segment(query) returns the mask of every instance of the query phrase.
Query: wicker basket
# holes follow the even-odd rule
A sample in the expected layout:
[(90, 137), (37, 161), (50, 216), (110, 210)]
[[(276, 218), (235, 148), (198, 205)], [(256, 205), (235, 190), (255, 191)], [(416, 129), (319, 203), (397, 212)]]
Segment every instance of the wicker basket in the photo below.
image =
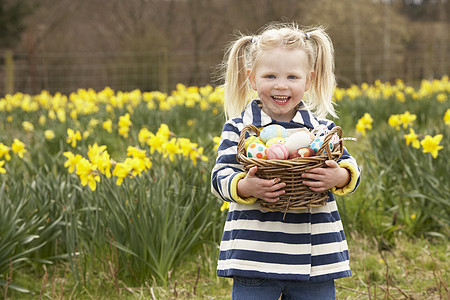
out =
[(285, 189), (285, 194), (279, 197), (281, 199), (274, 203), (258, 200), (262, 209), (273, 211), (284, 211), (305, 209), (311, 207), (319, 207), (325, 205), (328, 198), (327, 191), (319, 193), (313, 191), (307, 186), (302, 184), (303, 179), (301, 175), (306, 170), (318, 167), (325, 167), (325, 160), (338, 160), (341, 156), (343, 152), (343, 147), (342, 140), (334, 146), (332, 152), (329, 148), (329, 141), (335, 132), (342, 139), (342, 131), (341, 127), (337, 126), (330, 131), (325, 138), (321, 148), (317, 151), (316, 156), (303, 158), (301, 157), (285, 160), (267, 160), (247, 157), (245, 151), (245, 137), (247, 132), (252, 131), (259, 137), (261, 131), (253, 125), (246, 125), (241, 132), (237, 150), (237, 159), (240, 164), (243, 165), (246, 171), (257, 165), (258, 169), (256, 174), (259, 178), (268, 179), (280, 178), (282, 182), (286, 183)]

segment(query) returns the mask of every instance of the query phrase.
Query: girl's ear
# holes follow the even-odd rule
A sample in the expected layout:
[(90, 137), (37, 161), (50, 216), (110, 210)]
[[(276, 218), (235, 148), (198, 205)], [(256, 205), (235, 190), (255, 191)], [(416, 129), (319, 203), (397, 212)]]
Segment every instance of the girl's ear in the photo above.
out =
[(307, 78), (305, 87), (305, 91), (309, 90), (309, 88), (310, 88), (313, 81), (315, 77), (315, 72), (313, 71), (312, 70)]
[(252, 74), (252, 70), (247, 70), (247, 77), (253, 89), (256, 91), (256, 84), (253, 73)]

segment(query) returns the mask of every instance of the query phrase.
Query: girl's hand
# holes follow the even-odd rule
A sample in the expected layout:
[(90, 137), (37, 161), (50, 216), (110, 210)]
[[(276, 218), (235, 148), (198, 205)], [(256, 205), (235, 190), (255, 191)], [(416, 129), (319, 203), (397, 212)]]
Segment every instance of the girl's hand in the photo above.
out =
[(302, 178), (313, 179), (313, 181), (306, 180), (302, 183), (309, 186), (312, 191), (317, 192), (322, 192), (330, 189), (334, 187), (342, 187), (348, 184), (350, 180), (350, 174), (348, 170), (340, 167), (334, 160), (328, 160), (324, 163), (329, 167), (327, 168), (316, 168), (305, 171), (302, 175)]
[(255, 175), (257, 171), (257, 166), (250, 168), (245, 178), (238, 181), (237, 186), (237, 192), (240, 197), (245, 198), (252, 197), (250, 196), (256, 197), (265, 201), (274, 203), (279, 200), (279, 196), (285, 193), (283, 189), (287, 184), (280, 182), (279, 178), (269, 180), (261, 179)]

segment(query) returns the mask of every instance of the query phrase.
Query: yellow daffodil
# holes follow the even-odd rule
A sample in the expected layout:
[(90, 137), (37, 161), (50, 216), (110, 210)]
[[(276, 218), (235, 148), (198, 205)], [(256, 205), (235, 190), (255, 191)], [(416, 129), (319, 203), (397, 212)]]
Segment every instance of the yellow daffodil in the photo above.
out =
[(225, 201), (224, 200), (220, 209), (221, 212), (222, 210), (222, 212), (229, 209), (230, 205), (230, 202)]
[(144, 161), (139, 158), (135, 157), (127, 157), (124, 162), (127, 166), (129, 166), (131, 173), (134, 176), (141, 176), (142, 171), (146, 170), (146, 165)]
[(406, 140), (406, 144), (409, 145), (411, 144), (413, 148), (419, 149), (420, 147), (420, 143), (418, 139), (418, 137), (415, 132), (411, 127), (410, 129), (410, 133), (406, 135), (404, 135), (404, 137)]
[(174, 159), (174, 155), (180, 152), (179, 151), (179, 150), (176, 139), (174, 138), (172, 138), (169, 142), (165, 142), (162, 147), (165, 151), (164, 153), (164, 157), (169, 157), (170, 161), (173, 161)]
[(0, 158), (4, 157), (7, 160), (5, 161), (10, 161), (11, 159), (11, 157), (9, 153), (10, 150), (11, 149), (2, 143), (0, 143)]
[(65, 123), (66, 121), (66, 111), (62, 108), (58, 108), (56, 112), (58, 120), (62, 123)]
[(203, 147), (201, 147), (197, 149), (196, 150), (191, 152), (190, 157), (191, 161), (193, 162), (194, 166), (197, 164), (197, 159), (199, 158), (203, 161), (208, 161), (208, 157), (204, 156), (203, 153)]
[(168, 126), (165, 124), (161, 124), (157, 132), (157, 136), (158, 135), (165, 139), (166, 142), (169, 138), (171, 133)]
[(104, 121), (102, 124), (103, 129), (104, 129), (109, 133), (113, 132), (112, 131), (112, 126), (113, 124), (111, 120), (106, 120), (108, 121)]
[(409, 126), (412, 126), (412, 123), (416, 120), (417, 116), (414, 114), (410, 114), (409, 110), (408, 112), (407, 110), (406, 112), (400, 115), (400, 120), (403, 125), (403, 129), (404, 127), (405, 129)]
[(25, 148), (25, 144), (19, 140), (20, 139), (15, 138), (11, 147), (12, 151), (17, 154), (20, 158), (23, 158), (24, 153), (28, 152), (27, 151)]
[(127, 138), (128, 138), (130, 127), (132, 124), (132, 123), (130, 119), (130, 115), (131, 114), (127, 113), (123, 116), (121, 116), (120, 115), (118, 124), (119, 128), (119, 134), (124, 137)]
[(78, 163), (82, 158), (82, 156), (78, 154), (76, 155), (75, 155), (71, 152), (64, 152), (63, 154), (67, 159), (68, 160), (64, 163), (64, 167), (68, 168), (69, 173), (73, 173)]
[(87, 154), (90, 161), (94, 164), (96, 164), (96, 161), (101, 154), (106, 150), (107, 146), (104, 145), (100, 146), (99, 147), (97, 143), (92, 144), (94, 145), (88, 145), (88, 152)]
[(34, 130), (34, 126), (31, 122), (27, 121), (23, 121), (25, 122), (22, 122), (22, 126), (26, 132), (33, 132)]
[(45, 115), (42, 115), (40, 116), (38, 121), (40, 125), (45, 125), (46, 121), (46, 119)]
[(422, 146), (424, 154), (425, 153), (431, 153), (431, 154), (435, 159), (437, 157), (438, 153), (439, 150), (443, 149), (443, 146), (439, 146), (440, 141), (442, 140), (443, 136), (442, 134), (439, 134), (433, 137), (429, 135), (426, 135), (424, 139), (420, 142)]
[(132, 157), (138, 158), (142, 159), (146, 157), (146, 151), (142, 149), (137, 148), (132, 146), (128, 146), (127, 151), (127, 156)]
[(442, 103), (446, 101), (447, 101), (447, 95), (443, 93), (439, 93), (436, 97), (437, 100)]
[(363, 117), (359, 119), (356, 126), (356, 130), (362, 134), (364, 137), (366, 134), (366, 129), (372, 129), (372, 126), (373, 120), (370, 114), (369, 113), (365, 113)]
[(216, 151), (218, 150), (220, 143), (221, 138), (218, 136), (214, 136), (213, 139), (214, 145), (215, 143), (214, 150)]
[(127, 177), (130, 173), (132, 169), (132, 167), (127, 164), (123, 163), (117, 163), (114, 168), (112, 175), (116, 177), (117, 177), (116, 185), (121, 185), (123, 181), (123, 179)]
[(95, 192), (96, 186), (96, 182), (100, 182), (100, 177), (97, 173), (97, 166), (93, 164), (86, 159), (85, 158), (81, 158), (78, 163), (76, 167), (76, 174), (80, 177), (81, 183), (84, 186), (89, 185), (90, 189)]
[(73, 129), (69, 128), (67, 130), (67, 140), (66, 138), (67, 143), (71, 144), (72, 148), (75, 148), (77, 144), (77, 141), (81, 141), (81, 135), (80, 131), (74, 131)]
[(450, 109), (447, 109), (444, 115), (444, 118), (443, 119), (445, 124), (450, 126)]
[(143, 145), (147, 144), (152, 135), (152, 133), (146, 128), (141, 128), (141, 129), (138, 134), (138, 140), (141, 145)]
[(47, 140), (51, 140), (55, 138), (55, 134), (54, 131), (50, 130), (45, 130), (44, 132), (44, 136)]
[(400, 117), (400, 115), (391, 115), (388, 120), (388, 124), (392, 127), (398, 130), (400, 130), (400, 126), (402, 123)]
[(150, 147), (150, 153), (153, 154), (155, 150), (160, 153), (164, 152), (163, 151), (162, 145), (167, 141), (161, 136), (151, 134), (147, 141), (147, 143)]
[(110, 156), (108, 152), (106, 151), (104, 151), (97, 157), (96, 164), (99, 172), (103, 174), (108, 178), (112, 177), (111, 176), (111, 170), (112, 164)]
[(6, 171), (3, 167), (3, 166), (5, 163), (4, 159), (3, 161), (2, 159), (0, 162), (0, 174), (5, 174), (6, 172)]

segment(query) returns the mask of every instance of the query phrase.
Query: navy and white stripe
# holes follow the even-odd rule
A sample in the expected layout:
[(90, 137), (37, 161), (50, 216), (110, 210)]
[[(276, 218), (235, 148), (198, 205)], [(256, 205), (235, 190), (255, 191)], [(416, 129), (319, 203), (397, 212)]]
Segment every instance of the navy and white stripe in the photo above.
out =
[[(341, 221), (333, 194), (329, 193), (327, 205), (284, 214), (283, 212), (268, 212), (260, 209), (258, 203), (249, 205), (237, 203), (232, 192), (232, 181), (235, 176), (244, 172), (243, 167), (236, 160), (237, 145), (239, 140), (239, 134), (245, 125), (252, 124), (259, 128), (272, 124), (279, 124), (287, 128), (290, 134), (305, 127), (311, 130), (323, 123), (330, 129), (335, 126), (333, 122), (328, 120), (318, 120), (311, 112), (301, 105), (297, 113), (291, 122), (280, 123), (272, 119), (261, 110), (261, 104), (259, 100), (253, 100), (242, 113), (241, 117), (229, 120), (224, 126), (215, 167), (212, 171), (212, 192), (223, 200), (231, 202), (220, 247), (220, 252), (217, 272), (218, 276), (231, 277), (235, 276), (279, 279), (319, 281), (350, 276), (348, 248)], [(359, 171), (355, 161), (345, 149), (341, 159), (349, 162)]]

